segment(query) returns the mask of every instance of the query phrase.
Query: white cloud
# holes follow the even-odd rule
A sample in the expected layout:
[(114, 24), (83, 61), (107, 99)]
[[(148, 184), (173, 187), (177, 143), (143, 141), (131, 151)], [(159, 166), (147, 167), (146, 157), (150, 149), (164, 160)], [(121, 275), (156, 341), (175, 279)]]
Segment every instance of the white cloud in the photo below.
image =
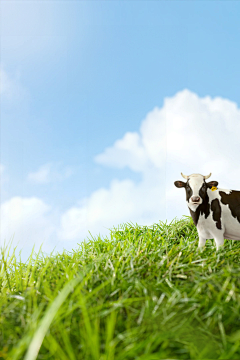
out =
[(95, 157), (95, 161), (101, 164), (121, 168), (127, 166), (134, 171), (144, 171), (148, 164), (148, 158), (142, 142), (142, 140), (139, 134), (135, 132), (128, 132), (124, 135), (123, 139), (117, 140), (113, 146), (106, 149), (104, 153), (100, 154)]
[(93, 234), (99, 233), (104, 234), (110, 233), (107, 229), (125, 222), (136, 222), (149, 225), (154, 221), (158, 221), (160, 215), (165, 215), (164, 200), (161, 196), (161, 183), (158, 177), (154, 175), (154, 183), (149, 180), (136, 184), (130, 180), (125, 180), (121, 181), (117, 180), (112, 181), (109, 189), (99, 189), (93, 193), (90, 197), (86, 199), (78, 206), (72, 207), (62, 215), (61, 222), (61, 229), (59, 232), (59, 239), (66, 240), (82, 239), (88, 237), (88, 230)]
[(235, 103), (218, 97), (213, 99), (209, 97), (201, 98), (187, 89), (178, 93), (171, 98), (166, 98), (162, 109), (156, 108), (147, 114), (146, 118), (141, 124), (139, 133), (129, 133), (115, 143), (112, 147), (108, 148), (101, 154), (95, 158), (98, 163), (109, 166), (121, 167), (126, 166), (134, 170), (136, 159), (136, 146), (134, 142), (130, 140), (133, 136), (138, 139), (138, 144), (141, 144), (141, 155), (137, 158), (138, 162), (138, 169), (142, 169), (142, 173), (146, 172), (150, 162), (156, 168), (160, 169), (165, 166), (165, 161), (179, 161), (186, 164), (189, 170), (197, 164), (197, 168), (207, 161), (222, 161), (234, 156), (236, 148), (232, 148), (232, 141), (237, 147), (240, 129), (240, 111)]
[(29, 198), (17, 197), (13, 197), (1, 205), (0, 211), (1, 221), (0, 234), (1, 246), (8, 243), (13, 237), (13, 246), (19, 245), (18, 249), (24, 248), (29, 253), (35, 243), (37, 250), (42, 243), (51, 242), (56, 229), (54, 213), (49, 205), (45, 204), (41, 199), (34, 197)]
[(48, 163), (39, 167), (39, 169), (35, 172), (33, 172), (29, 173), (27, 179), (32, 182), (40, 184), (46, 184), (52, 182), (61, 181), (71, 176), (73, 172), (71, 168), (67, 167), (63, 168), (61, 168), (60, 163)]
[(213, 99), (208, 96), (203, 98), (188, 90), (183, 90), (170, 98), (166, 98), (162, 109), (156, 108), (149, 112), (140, 127), (139, 132), (128, 132), (102, 153), (94, 157), (97, 163), (107, 166), (121, 168), (127, 167), (142, 174), (142, 181), (137, 184), (130, 180), (118, 181), (113, 181), (108, 189), (100, 189), (96, 191), (82, 203), (71, 208), (62, 215), (60, 235), (63, 240), (85, 237), (88, 229), (93, 232), (105, 232), (103, 227), (111, 227), (122, 222), (137, 222), (141, 224), (149, 224), (161, 220), (170, 220), (176, 217), (180, 218), (183, 214), (190, 215), (185, 203), (185, 193), (174, 186), (174, 181), (181, 178), (180, 173), (190, 174), (195, 172), (204, 174), (213, 173), (212, 179), (218, 180), (221, 187), (240, 188), (240, 172), (238, 156), (240, 148), (239, 140), (240, 128), (240, 111), (236, 104), (231, 101), (218, 97)]

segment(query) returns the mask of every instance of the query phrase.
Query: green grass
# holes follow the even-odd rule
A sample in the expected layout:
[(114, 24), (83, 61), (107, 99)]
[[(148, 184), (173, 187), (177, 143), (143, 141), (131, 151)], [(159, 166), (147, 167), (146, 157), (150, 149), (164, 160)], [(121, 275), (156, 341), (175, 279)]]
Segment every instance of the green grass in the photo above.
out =
[(224, 248), (217, 252), (213, 240), (208, 240), (205, 249), (201, 253), (197, 248), (198, 238), (196, 229), (191, 219), (187, 217), (181, 220), (174, 220), (171, 224), (159, 223), (149, 227), (127, 224), (111, 231), (109, 238), (96, 238), (79, 245), (78, 249), (60, 254), (47, 256), (42, 253), (32, 254), (26, 263), (19, 261), (17, 256), (7, 254), (7, 249), (2, 249), (0, 276), (0, 359), (23, 360), (41, 359), (72, 360), (85, 359), (100, 360), (200, 359), (240, 359), (240, 242), (226, 240)]

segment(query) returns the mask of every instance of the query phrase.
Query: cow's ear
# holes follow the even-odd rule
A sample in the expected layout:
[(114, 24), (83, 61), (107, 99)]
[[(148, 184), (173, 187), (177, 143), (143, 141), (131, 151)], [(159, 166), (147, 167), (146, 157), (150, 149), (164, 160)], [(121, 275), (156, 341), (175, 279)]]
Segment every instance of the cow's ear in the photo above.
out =
[(217, 187), (218, 186), (218, 182), (216, 181), (211, 181), (207, 183), (206, 183), (208, 188)]
[(186, 183), (182, 181), (176, 181), (175, 180), (174, 185), (179, 188), (184, 187), (186, 187)]

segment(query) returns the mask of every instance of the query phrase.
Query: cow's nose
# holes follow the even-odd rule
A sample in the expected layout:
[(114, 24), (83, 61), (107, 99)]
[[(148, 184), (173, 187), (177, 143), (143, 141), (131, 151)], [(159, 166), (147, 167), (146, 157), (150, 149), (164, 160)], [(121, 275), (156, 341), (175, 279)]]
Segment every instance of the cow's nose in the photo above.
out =
[(199, 202), (200, 201), (200, 197), (196, 196), (194, 196), (191, 198), (193, 202)]

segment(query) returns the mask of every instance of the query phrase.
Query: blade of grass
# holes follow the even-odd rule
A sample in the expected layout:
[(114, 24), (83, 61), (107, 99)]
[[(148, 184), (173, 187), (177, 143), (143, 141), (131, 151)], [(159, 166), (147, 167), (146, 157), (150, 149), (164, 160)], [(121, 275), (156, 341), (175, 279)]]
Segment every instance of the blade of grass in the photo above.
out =
[(57, 312), (69, 294), (76, 286), (82, 279), (82, 275), (78, 277), (73, 279), (67, 283), (59, 294), (55, 299), (50, 305), (46, 311), (44, 316), (40, 323), (40, 324), (31, 342), (25, 357), (24, 356), (24, 360), (34, 360), (36, 359), (46, 333)]

